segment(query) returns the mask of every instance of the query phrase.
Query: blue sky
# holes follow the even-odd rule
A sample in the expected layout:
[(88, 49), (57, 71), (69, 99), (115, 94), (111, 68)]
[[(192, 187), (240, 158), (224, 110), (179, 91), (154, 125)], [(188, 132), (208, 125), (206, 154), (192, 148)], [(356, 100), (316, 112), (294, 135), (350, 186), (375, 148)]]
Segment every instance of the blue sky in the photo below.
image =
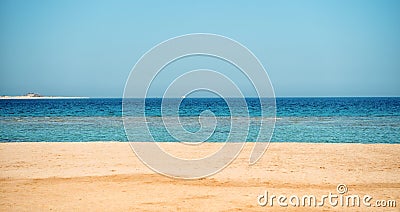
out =
[(145, 1), (141, 2), (127, 1), (43, 1), (1, 0), (0, 8), (0, 95), (20, 95), (30, 91), (48, 95), (106, 97), (122, 97), (125, 82), (133, 66), (144, 53), (157, 44), (169, 38), (185, 34), (202, 32), (220, 34), (231, 38), (245, 45), (257, 56), (268, 72), (277, 96), (400, 96), (400, 1), (249, 1), (232, 2), (202, 1)]

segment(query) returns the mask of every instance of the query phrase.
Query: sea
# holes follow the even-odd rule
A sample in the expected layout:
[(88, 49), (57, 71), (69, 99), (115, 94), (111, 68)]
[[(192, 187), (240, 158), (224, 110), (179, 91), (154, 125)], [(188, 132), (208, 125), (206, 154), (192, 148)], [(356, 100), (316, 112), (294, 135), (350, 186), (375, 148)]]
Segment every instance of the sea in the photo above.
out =
[[(324, 143), (400, 143), (400, 97), (328, 97), (326, 98), (276, 98), (276, 120), (272, 135), (271, 142), (301, 142)], [(128, 116), (132, 120), (142, 120), (134, 105), (144, 99), (129, 99), (128, 103), (134, 112), (122, 111), (123, 98), (78, 98), (76, 99), (0, 99), (0, 142), (82, 142), (105, 141), (144, 141), (140, 136), (128, 138), (124, 126), (123, 118)], [(231, 114), (236, 104), (228, 105), (224, 99), (214, 98), (187, 98), (183, 100), (171, 99), (174, 104), (163, 104), (163, 111), (173, 111), (176, 106), (176, 101), (180, 102), (177, 113), (161, 113), (162, 99), (154, 98), (145, 99), (145, 116), (147, 120), (159, 120), (146, 126), (138, 132), (150, 133), (155, 141), (179, 142), (164, 125), (161, 118), (170, 119), (179, 118), (179, 123), (189, 132), (196, 133), (201, 127), (199, 121), (199, 115), (206, 111), (217, 120), (215, 128), (207, 142), (224, 142), (229, 134), (229, 130), (233, 122), (248, 120), (257, 120), (271, 117), (263, 117), (258, 98), (246, 98), (247, 110), (241, 114)], [(252, 142), (256, 140), (259, 126), (253, 125), (243, 130), (249, 130), (249, 134), (245, 141)]]

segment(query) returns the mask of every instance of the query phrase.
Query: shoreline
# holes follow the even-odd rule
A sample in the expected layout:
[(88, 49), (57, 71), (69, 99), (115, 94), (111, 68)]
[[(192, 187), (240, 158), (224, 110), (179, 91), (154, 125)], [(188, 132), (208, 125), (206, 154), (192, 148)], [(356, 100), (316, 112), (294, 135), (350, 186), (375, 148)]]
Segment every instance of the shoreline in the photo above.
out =
[[(8, 142), (0, 144), (0, 207), (2, 211), (16, 210), (55, 210), (64, 211), (75, 210), (191, 210), (195, 209), (203, 211), (211, 208), (215, 210), (243, 210), (248, 211), (293, 209), (306, 211), (310, 210), (349, 209), (341, 207), (334, 208), (328, 205), (316, 208), (302, 207), (283, 208), (278, 205), (262, 207), (257, 204), (257, 196), (267, 190), (271, 194), (277, 195), (306, 194), (324, 195), (330, 192), (336, 192), (337, 184), (345, 184), (349, 188), (348, 194), (372, 195), (376, 199), (397, 199), (397, 207), (391, 209), (398, 210), (400, 202), (400, 144), (386, 144), (336, 143), (285, 143), (271, 142), (263, 157), (256, 164), (249, 166), (248, 161), (253, 145), (247, 142), (239, 155), (229, 166), (214, 175), (196, 180), (178, 180), (155, 173), (143, 164), (135, 155), (127, 142)], [(162, 147), (171, 153), (186, 157), (195, 156), (214, 150), (221, 145), (217, 143), (206, 143), (194, 152), (188, 152), (177, 143), (162, 143)], [(356, 207), (349, 210), (369, 210), (364, 207)]]
[[(143, 144), (152, 142), (154, 141), (99, 141), (14, 141), (0, 141), (0, 144), (4, 144), (11, 143), (15, 144), (36, 143), (57, 143), (61, 144), (66, 143), (132, 143), (130, 142), (139, 143), (143, 143)], [(325, 144), (330, 145), (328, 144), (336, 145), (334, 144), (352, 145), (352, 144), (356, 145), (360, 144), (361, 145), (400, 145), (400, 143), (374, 143), (352, 142), (354, 143), (348, 142), (309, 142), (289, 141), (285, 142), (279, 141), (272, 141), (267, 145), (278, 144)], [(156, 142), (159, 143), (174, 144), (178, 144), (181, 142), (171, 141), (164, 141), (162, 142)], [(224, 142), (204, 142), (202, 143), (209, 144), (214, 144), (218, 145), (226, 143)], [(247, 141), (248, 145), (251, 145), (255, 143), (257, 143), (253, 141)], [(233, 143), (243, 143), (241, 142), (230, 142)]]

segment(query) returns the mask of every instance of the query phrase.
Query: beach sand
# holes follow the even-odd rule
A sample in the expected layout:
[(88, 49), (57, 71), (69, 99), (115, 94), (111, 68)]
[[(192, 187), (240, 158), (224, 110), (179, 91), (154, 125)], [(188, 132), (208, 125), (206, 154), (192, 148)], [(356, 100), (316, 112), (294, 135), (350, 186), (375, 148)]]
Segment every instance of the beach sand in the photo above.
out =
[[(282, 210), (287, 209), (308, 211), (313, 210), (382, 210), (383, 208), (365, 207), (361, 202), (361, 207), (333, 207), (326, 203), (323, 207), (281, 207), (276, 203), (262, 207), (257, 204), (257, 197), (267, 190), (269, 195), (280, 195), (291, 196), (314, 195), (319, 199), (330, 192), (337, 194), (337, 184), (346, 184), (349, 191), (343, 195), (358, 195), (362, 197), (367, 194), (373, 197), (371, 204), (376, 200), (396, 200), (397, 207), (386, 209), (398, 212), (400, 208), (400, 144), (322, 144), (300, 143), (271, 143), (268, 150), (257, 164), (249, 166), (249, 160), (252, 144), (248, 143), (235, 161), (228, 167), (213, 176), (196, 180), (181, 180), (169, 178), (155, 173), (141, 163), (132, 151), (128, 143), (106, 142), (78, 143), (0, 143), (0, 211), (69, 211), (73, 210), (108, 211), (176, 210), (191, 211), (230, 211), (234, 210), (253, 211)], [(165, 148), (173, 149), (182, 156), (190, 154), (181, 151), (178, 143), (166, 143)], [(219, 144), (201, 144), (201, 151), (214, 150)]]

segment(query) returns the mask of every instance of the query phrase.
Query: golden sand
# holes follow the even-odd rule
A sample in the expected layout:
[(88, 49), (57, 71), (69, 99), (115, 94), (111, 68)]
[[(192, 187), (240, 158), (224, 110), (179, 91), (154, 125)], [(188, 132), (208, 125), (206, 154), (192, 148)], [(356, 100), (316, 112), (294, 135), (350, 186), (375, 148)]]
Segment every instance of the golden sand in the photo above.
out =
[[(328, 204), (320, 207), (281, 207), (276, 203), (272, 206), (261, 207), (257, 203), (257, 197), (266, 191), (270, 194), (290, 196), (312, 194), (318, 197), (330, 193), (337, 193), (336, 188), (338, 184), (346, 184), (348, 188), (347, 194), (372, 195), (374, 200), (397, 200), (397, 207), (385, 209), (400, 211), (400, 145), (388, 144), (321, 144), (299, 143), (272, 143), (262, 158), (257, 164), (250, 166), (248, 162), (252, 144), (247, 144), (236, 160), (228, 167), (213, 176), (196, 180), (181, 180), (169, 178), (155, 173), (141, 163), (132, 151), (128, 143), (108, 142), (93, 142), (91, 143), (0, 143), (0, 211), (36, 211), (49, 210), (62, 211), (81, 210), (102, 211), (173, 210), (196, 211), (229, 211), (233, 210), (254, 211), (280, 210), (287, 209), (308, 211), (333, 209), (338, 210), (377, 210), (373, 207), (333, 207)], [(179, 143), (165, 143), (164, 148), (174, 149), (182, 157), (189, 153), (179, 152)], [(207, 144), (201, 146), (202, 151), (215, 150), (218, 144)]]

